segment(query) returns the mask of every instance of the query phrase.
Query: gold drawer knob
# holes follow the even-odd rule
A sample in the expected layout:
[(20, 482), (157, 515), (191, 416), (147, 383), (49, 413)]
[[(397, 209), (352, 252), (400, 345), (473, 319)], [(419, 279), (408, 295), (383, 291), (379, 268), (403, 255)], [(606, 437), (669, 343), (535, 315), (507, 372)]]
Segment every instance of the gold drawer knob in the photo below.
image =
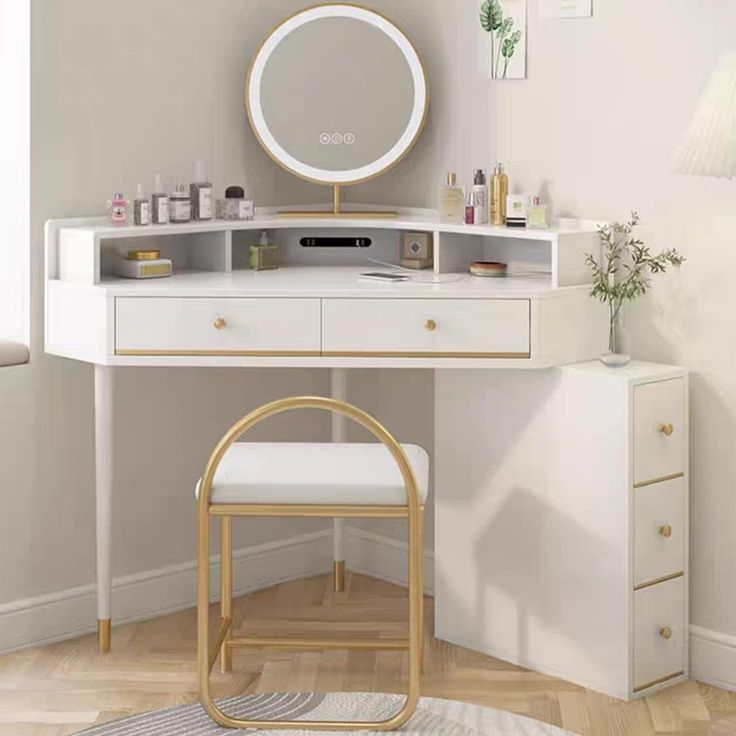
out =
[(214, 322), (214, 328), (218, 330), (223, 330), (227, 325), (225, 318), (221, 317), (217, 317)]
[(428, 331), (432, 332), (436, 330), (437, 329), (437, 325), (436, 321), (432, 319), (428, 319), (425, 323), (425, 329)]
[(672, 424), (666, 423), (659, 426), (659, 432), (666, 437), (671, 437), (674, 432), (674, 428)]
[(659, 534), (663, 537), (667, 539), (671, 538), (673, 531), (672, 526), (668, 525), (664, 525), (659, 528)]
[(673, 635), (673, 631), (672, 630), (669, 626), (665, 626), (659, 632), (661, 637), (667, 640), (671, 639)]

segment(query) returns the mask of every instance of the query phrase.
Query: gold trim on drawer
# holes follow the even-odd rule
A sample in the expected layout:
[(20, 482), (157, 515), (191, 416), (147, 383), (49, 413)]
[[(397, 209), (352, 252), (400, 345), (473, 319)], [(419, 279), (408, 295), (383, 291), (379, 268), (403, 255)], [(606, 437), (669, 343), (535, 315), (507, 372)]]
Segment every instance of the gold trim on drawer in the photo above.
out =
[(645, 582), (635, 586), (634, 590), (637, 591), (658, 585), (662, 583), (681, 578), (685, 575), (684, 571), (680, 572), (650, 581)]
[(680, 671), (640, 686), (634, 689), (633, 692), (637, 693), (658, 685), (665, 683), (673, 679), (684, 676), (685, 672), (684, 671)]
[(272, 351), (182, 350), (158, 350), (116, 349), (115, 356), (140, 357), (313, 357), (336, 358), (411, 358), (444, 359), (457, 358), (480, 359), (522, 359), (527, 360), (531, 358), (531, 353), (485, 353), (463, 352), (331, 352), (309, 351)]
[(637, 489), (661, 483), (682, 478), (685, 476), (684, 472), (668, 475), (637, 483), (634, 485), (634, 489)]
[(321, 353), (317, 351), (251, 351), (203, 350), (199, 351), (195, 350), (184, 351), (180, 350), (143, 350), (117, 349), (114, 354), (118, 356), (141, 357), (321, 357)]
[(384, 358), (474, 358), (497, 359), (531, 359), (531, 353), (473, 352), (425, 352), (421, 351), (411, 352), (382, 352), (360, 351), (327, 351), (322, 353), (323, 357), (362, 358), (369, 358), (373, 357)]

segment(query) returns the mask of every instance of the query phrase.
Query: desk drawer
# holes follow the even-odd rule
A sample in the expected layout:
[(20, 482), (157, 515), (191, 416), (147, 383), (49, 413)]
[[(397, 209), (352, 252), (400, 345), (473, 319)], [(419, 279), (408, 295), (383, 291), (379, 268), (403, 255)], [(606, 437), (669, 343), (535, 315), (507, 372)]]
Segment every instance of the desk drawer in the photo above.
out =
[(634, 447), (635, 483), (640, 484), (682, 473), (685, 468), (685, 387), (683, 378), (638, 386), (634, 389)]
[(320, 303), (319, 299), (161, 298), (116, 298), (116, 354), (128, 355), (319, 355), (321, 338), (320, 323)]
[(477, 357), (530, 358), (530, 304), (528, 300), (502, 300), (326, 299), (323, 305), (323, 348), (326, 355), (360, 356), (371, 355), (418, 357)]
[(685, 577), (678, 578), (642, 589), (635, 593), (634, 616), (634, 691), (643, 690), (656, 683), (682, 674), (685, 669), (685, 649), (687, 638), (685, 628)]
[(634, 515), (635, 540), (634, 544), (635, 566), (635, 587), (684, 571), (685, 567), (685, 478), (678, 478), (672, 480), (642, 487), (634, 491), (635, 510)]

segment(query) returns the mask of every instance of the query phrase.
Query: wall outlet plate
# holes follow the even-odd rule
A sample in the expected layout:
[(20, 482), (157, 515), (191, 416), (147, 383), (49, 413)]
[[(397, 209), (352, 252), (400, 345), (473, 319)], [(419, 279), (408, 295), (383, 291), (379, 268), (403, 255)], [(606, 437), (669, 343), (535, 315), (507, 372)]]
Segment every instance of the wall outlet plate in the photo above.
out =
[(543, 0), (542, 6), (543, 18), (591, 18), (593, 13), (592, 0)]

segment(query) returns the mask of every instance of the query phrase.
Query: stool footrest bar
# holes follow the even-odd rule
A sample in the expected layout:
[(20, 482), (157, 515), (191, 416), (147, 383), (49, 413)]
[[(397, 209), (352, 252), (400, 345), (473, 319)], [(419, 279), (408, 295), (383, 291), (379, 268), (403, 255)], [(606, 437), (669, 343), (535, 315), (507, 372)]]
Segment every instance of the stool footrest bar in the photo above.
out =
[(226, 646), (230, 648), (271, 648), (295, 651), (351, 650), (358, 651), (409, 651), (409, 638), (393, 639), (367, 639), (324, 637), (276, 637), (254, 636), (252, 637), (234, 638), (227, 641)]

